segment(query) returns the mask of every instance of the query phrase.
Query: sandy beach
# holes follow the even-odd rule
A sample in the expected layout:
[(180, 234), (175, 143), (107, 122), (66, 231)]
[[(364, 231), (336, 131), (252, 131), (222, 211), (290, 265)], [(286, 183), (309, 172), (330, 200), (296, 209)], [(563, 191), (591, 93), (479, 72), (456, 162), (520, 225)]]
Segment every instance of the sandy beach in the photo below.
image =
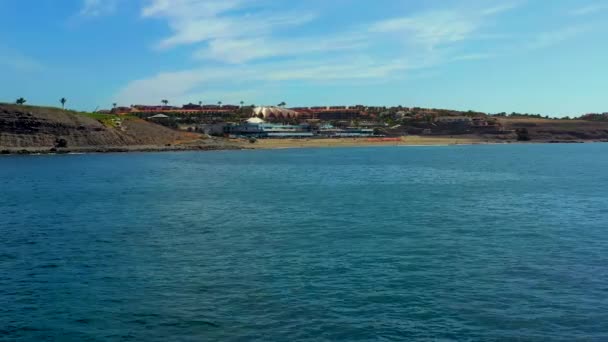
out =
[(129, 152), (160, 152), (183, 151), (199, 151), (248, 149), (276, 149), (299, 148), (339, 148), (385, 146), (438, 146), (483, 144), (490, 143), (480, 139), (468, 138), (434, 137), (409, 136), (400, 138), (365, 138), (315, 139), (259, 139), (253, 144), (243, 139), (227, 139), (217, 138), (204, 140), (182, 141), (169, 145), (98, 146), (73, 146), (69, 148), (33, 147), (0, 147), (0, 154), (39, 154), (72, 153), (106, 153)]
[(321, 148), (325, 147), (329, 148), (348, 147), (385, 146), (428, 146), (451, 145), (479, 144), (486, 143), (484, 140), (471, 138), (436, 137), (414, 136), (409, 136), (398, 138), (351, 138), (329, 139), (259, 139), (254, 144), (246, 143), (245, 147), (257, 149), (303, 148)]

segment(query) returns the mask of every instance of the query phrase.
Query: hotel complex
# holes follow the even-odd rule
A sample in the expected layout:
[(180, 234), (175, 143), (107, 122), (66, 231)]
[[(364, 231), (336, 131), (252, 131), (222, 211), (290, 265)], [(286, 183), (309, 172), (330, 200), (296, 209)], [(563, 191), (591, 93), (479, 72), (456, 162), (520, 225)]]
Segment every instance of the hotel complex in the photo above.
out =
[(343, 137), (370, 137), (374, 136), (374, 130), (362, 128), (337, 128), (329, 124), (325, 124), (317, 127), (307, 123), (296, 125), (268, 123), (259, 118), (251, 118), (240, 124), (232, 125), (226, 125), (224, 132), (229, 135), (236, 136), (262, 138), (304, 138), (317, 136), (334, 138)]
[[(309, 120), (307, 119), (330, 120), (351, 120), (361, 116), (366, 116), (369, 107), (359, 105), (354, 107), (342, 106), (312, 107), (307, 107), (287, 108), (275, 106), (247, 107), (252, 110), (254, 116), (267, 120), (296, 119)], [(116, 107), (111, 110), (103, 110), (99, 113), (123, 115), (147, 115), (152, 116), (157, 114), (174, 115), (227, 115), (238, 111), (246, 107), (235, 105), (206, 105), (189, 104), (179, 107), (164, 105), (157, 106), (143, 105), (133, 105), (129, 107)]]
[(212, 135), (253, 138), (300, 138), (323, 137), (337, 138), (352, 137), (397, 136), (408, 134), (467, 134), (473, 132), (487, 132), (501, 133), (502, 129), (495, 119), (489, 119), (484, 113), (447, 111), (448, 110), (398, 107), (368, 107), (360, 105), (350, 106), (326, 106), (286, 108), (283, 103), (278, 106), (262, 106), (222, 105), (220, 101), (217, 105), (187, 104), (180, 107), (169, 106), (165, 105), (156, 106), (142, 105), (133, 105), (129, 107), (116, 107), (111, 110), (100, 111), (107, 114), (135, 116), (174, 128), (205, 133)]

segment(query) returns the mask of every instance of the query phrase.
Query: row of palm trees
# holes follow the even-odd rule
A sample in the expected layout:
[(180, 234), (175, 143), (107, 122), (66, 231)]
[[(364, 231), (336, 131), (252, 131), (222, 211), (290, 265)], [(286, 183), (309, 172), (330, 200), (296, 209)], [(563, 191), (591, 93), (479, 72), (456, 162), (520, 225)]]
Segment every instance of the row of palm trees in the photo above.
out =
[[(169, 102), (168, 100), (164, 99), (160, 101), (164, 106), (168, 106)], [(218, 101), (217, 105), (221, 106), (223, 103), (222, 101)], [(203, 102), (202, 101), (198, 101), (198, 105), (201, 106), (202, 106)], [(117, 106), (117, 103), (113, 103), (112, 106), (114, 108), (118, 107)], [(241, 107), (244, 103), (244, 101), (240, 101)]]
[[(24, 105), (27, 101), (25, 98), (21, 97), (14, 102), (19, 105)], [(63, 109), (65, 109), (65, 105), (67, 101), (68, 100), (64, 97), (63, 96), (60, 100), (60, 102), (62, 106)]]
[[(21, 97), (16, 100), (16, 104), (21, 105), (23, 105), (28, 101), (22, 97)], [(67, 99), (63, 96), (60, 100), (63, 109), (65, 109), (65, 104), (67, 103)], [(165, 106), (169, 105), (169, 101), (165, 99), (164, 99), (160, 102)], [(278, 103), (278, 107), (284, 108), (287, 104), (284, 102)], [(223, 103), (222, 101), (218, 101), (217, 104), (221, 107)], [(202, 106), (203, 102), (202, 101), (198, 101), (198, 106)], [(117, 103), (113, 103), (112, 105), (114, 109), (115, 108), (117, 107)], [(241, 108), (244, 104), (244, 101), (240, 101)]]
[[(165, 106), (167, 106), (169, 103), (169, 101), (165, 99), (164, 99), (160, 102)], [(221, 107), (223, 104), (223, 102), (218, 100), (217, 105)], [(198, 105), (201, 106), (203, 105), (203, 101), (198, 101)], [(244, 101), (240, 101), (241, 108), (243, 106), (245, 102)], [(284, 104), (285, 106), (285, 102), (281, 102)], [(117, 104), (114, 104), (114, 108), (115, 106)]]

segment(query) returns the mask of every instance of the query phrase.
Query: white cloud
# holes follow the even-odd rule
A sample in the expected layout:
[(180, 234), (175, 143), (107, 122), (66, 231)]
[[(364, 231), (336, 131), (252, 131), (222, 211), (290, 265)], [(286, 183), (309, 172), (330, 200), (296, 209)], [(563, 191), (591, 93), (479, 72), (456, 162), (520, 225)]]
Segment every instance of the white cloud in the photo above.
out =
[(95, 17), (112, 13), (116, 10), (118, 0), (84, 0), (82, 7), (80, 11), (80, 15), (83, 16)]
[[(172, 35), (164, 39), (157, 46), (161, 48), (171, 48), (176, 46), (192, 44), (222, 39), (245, 39), (267, 35), (280, 28), (301, 25), (314, 19), (314, 15), (307, 13), (259, 13), (255, 11), (247, 12), (255, 3), (256, 1), (228, 0), (152, 0), (150, 4), (142, 10), (142, 17), (167, 19)], [(238, 11), (241, 14), (233, 14)]]
[(241, 0), (150, 0), (148, 5), (142, 9), (142, 16), (154, 16), (174, 18), (194, 18), (213, 17), (225, 12), (242, 6), (247, 1)]
[(282, 29), (307, 24), (316, 18), (312, 13), (285, 12), (270, 12), (254, 7), (260, 0), (245, 1), (241, 0), (152, 0), (142, 11), (142, 17), (166, 19), (173, 34), (158, 43), (158, 47), (166, 49), (182, 45), (200, 45), (194, 54), (195, 58), (239, 64), (255, 60), (276, 57), (315, 54), (363, 49), (380, 40), (390, 40), (394, 43), (406, 43), (399, 40), (404, 40), (413, 45), (432, 49), (443, 45), (465, 41), (480, 30), (486, 18), (514, 8), (517, 4), (511, 2), (492, 7), (472, 9), (435, 10), (409, 16), (394, 18), (374, 23), (361, 24), (341, 32), (335, 32), (319, 36), (292, 36), (288, 39), (273, 36)]
[(218, 61), (219, 66), (160, 73), (151, 77), (133, 81), (118, 92), (117, 97), (123, 103), (157, 102), (159, 98), (182, 99), (192, 98), (192, 94), (208, 94), (208, 88), (223, 89), (211, 95), (222, 98), (221, 94), (230, 94), (246, 85), (254, 89), (260, 89), (287, 81), (312, 82), (343, 82), (350, 84), (355, 81), (378, 82), (405, 77), (407, 72), (453, 61), (489, 58), (494, 55), (476, 53), (462, 54), (457, 48), (470, 39), (493, 39), (491, 33), (482, 32), (492, 17), (515, 7), (514, 3), (483, 7), (434, 10), (373, 22), (363, 22), (352, 27), (343, 27), (341, 32), (323, 32), (306, 35), (302, 29), (286, 38), (281, 30), (310, 23), (317, 17), (309, 12), (267, 11), (261, 4), (263, 0), (150, 0), (142, 12), (142, 17), (166, 20), (171, 31), (170, 35), (158, 43), (158, 47), (167, 49), (185, 45), (194, 45), (196, 59)]
[(608, 3), (595, 3), (597, 4), (592, 4), (582, 7), (576, 9), (572, 11), (571, 12), (570, 14), (575, 16), (579, 16), (590, 15), (594, 14), (608, 10)]

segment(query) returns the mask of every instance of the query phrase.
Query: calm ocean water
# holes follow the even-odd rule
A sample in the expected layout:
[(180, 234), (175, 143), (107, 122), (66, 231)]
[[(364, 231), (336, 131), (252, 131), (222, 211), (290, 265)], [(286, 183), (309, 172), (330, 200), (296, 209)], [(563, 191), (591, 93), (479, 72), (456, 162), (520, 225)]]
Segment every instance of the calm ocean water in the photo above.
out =
[(305, 341), (492, 340), (608, 340), (608, 144), (530, 145), (289, 150), (225, 152), (6, 157), (0, 158), (0, 341)]

